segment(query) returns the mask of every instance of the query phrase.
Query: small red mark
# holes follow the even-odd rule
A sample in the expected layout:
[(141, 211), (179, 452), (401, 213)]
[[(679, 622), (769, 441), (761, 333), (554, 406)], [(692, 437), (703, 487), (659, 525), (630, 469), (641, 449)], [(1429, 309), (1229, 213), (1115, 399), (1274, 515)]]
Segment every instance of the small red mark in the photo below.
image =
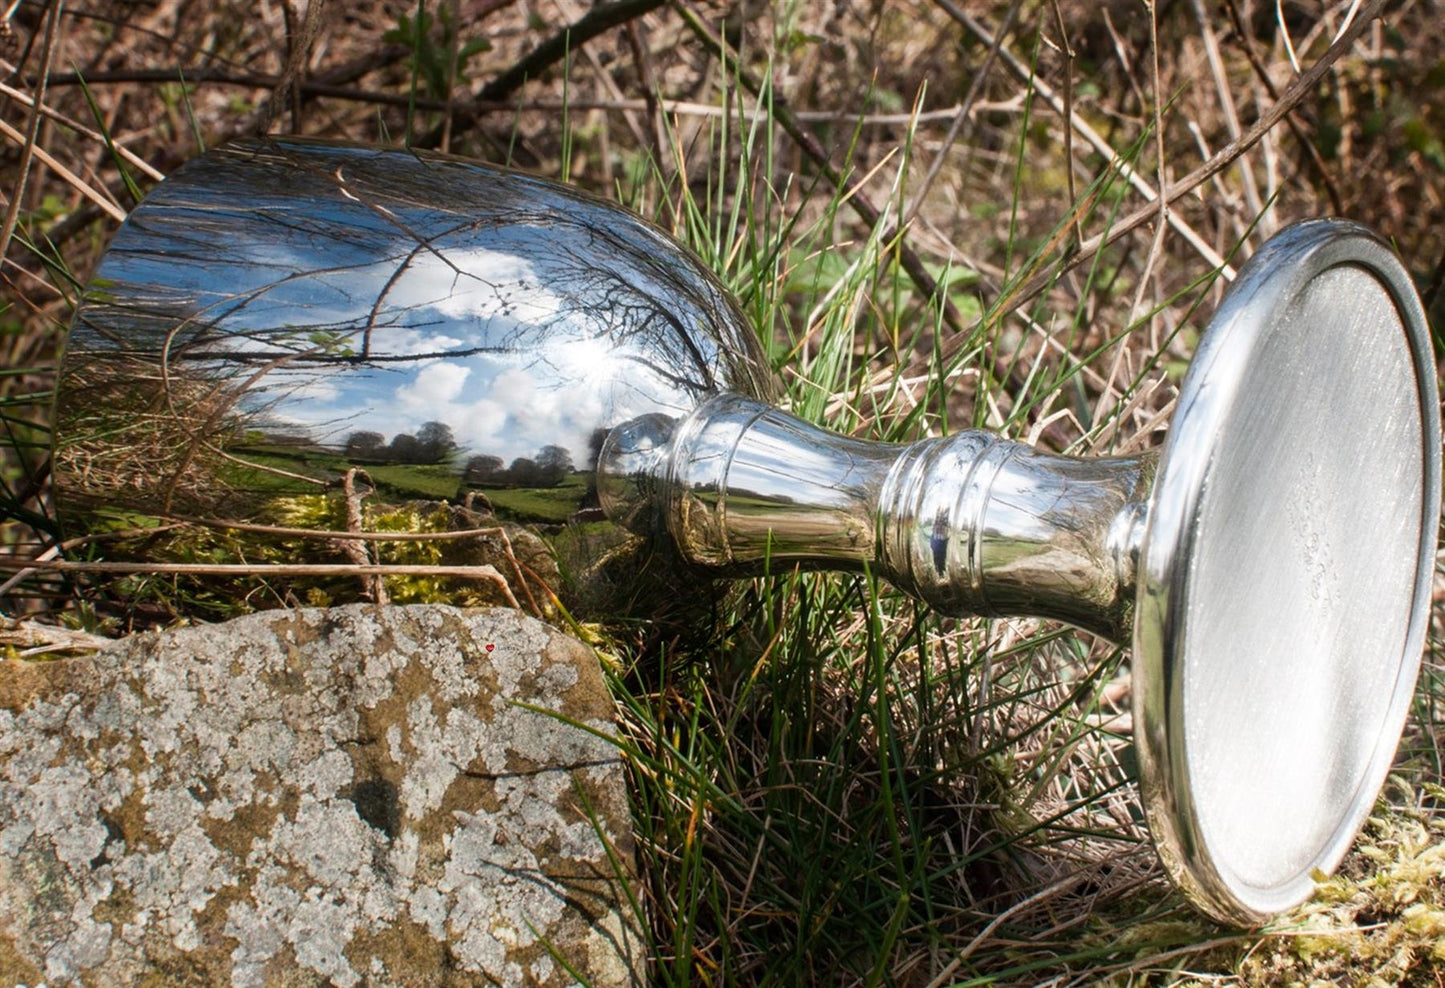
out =
[(495, 646), (493, 643), (486, 643), (485, 650), (490, 653), (494, 650)]

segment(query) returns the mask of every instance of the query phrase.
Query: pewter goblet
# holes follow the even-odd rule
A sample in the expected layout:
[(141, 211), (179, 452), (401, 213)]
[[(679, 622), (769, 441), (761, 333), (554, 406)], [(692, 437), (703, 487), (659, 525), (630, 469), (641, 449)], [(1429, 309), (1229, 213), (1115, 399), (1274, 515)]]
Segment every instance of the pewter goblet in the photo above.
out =
[(445, 156), (288, 139), (240, 142), (197, 158), (159, 186), (118, 233), (76, 313), (57, 406), (56, 483), (63, 521), (80, 528), (105, 509), (255, 519), (274, 498), (314, 489), (358, 464), (392, 491), (485, 492), (499, 514), (543, 528), (555, 548), (607, 558), (609, 566), (570, 566), (558, 591), (594, 603), (622, 559), (671, 560), (697, 571), (729, 574), (785, 565), (873, 570), (945, 614), (1024, 614), (1059, 619), (1133, 647), (1133, 705), (1140, 778), (1151, 834), (1171, 875), (1200, 908), (1227, 921), (1253, 923), (1298, 902), (1342, 858), (1385, 777), (1406, 715), (1426, 631), (1441, 492), (1436, 377), (1424, 314), (1404, 268), (1376, 238), (1349, 222), (1308, 222), (1279, 233), (1244, 268), (1204, 334), (1160, 453), (1084, 460), (1048, 454), (977, 430), (895, 446), (835, 436), (780, 411), (756, 335), (717, 281), (676, 242), (621, 209), (552, 183)]

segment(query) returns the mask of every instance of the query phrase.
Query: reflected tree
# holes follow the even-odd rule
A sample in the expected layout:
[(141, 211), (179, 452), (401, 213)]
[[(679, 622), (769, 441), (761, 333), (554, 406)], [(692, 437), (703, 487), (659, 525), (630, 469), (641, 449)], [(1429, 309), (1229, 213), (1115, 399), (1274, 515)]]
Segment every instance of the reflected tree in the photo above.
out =
[(446, 423), (431, 421), (422, 425), (416, 434), (418, 463), (444, 463), (458, 447), (452, 429)]
[(415, 436), (408, 434), (398, 434), (392, 438), (387, 451), (387, 459), (402, 463), (419, 463), (419, 444)]
[(490, 455), (476, 455), (467, 460), (464, 472), (464, 482), (470, 484), (483, 484), (500, 482), (503, 478), (505, 464), (501, 457)]
[(539, 474), (539, 486), (557, 486), (575, 469), (570, 451), (564, 447), (556, 445), (547, 445), (540, 450), (536, 458), (536, 464)]
[(541, 486), (541, 472), (536, 461), (526, 457), (517, 457), (507, 470), (507, 480), (512, 485), (520, 487), (534, 487)]
[(352, 433), (348, 438), (345, 445), (345, 455), (351, 459), (377, 459), (383, 454), (385, 439), (380, 432), (362, 430)]

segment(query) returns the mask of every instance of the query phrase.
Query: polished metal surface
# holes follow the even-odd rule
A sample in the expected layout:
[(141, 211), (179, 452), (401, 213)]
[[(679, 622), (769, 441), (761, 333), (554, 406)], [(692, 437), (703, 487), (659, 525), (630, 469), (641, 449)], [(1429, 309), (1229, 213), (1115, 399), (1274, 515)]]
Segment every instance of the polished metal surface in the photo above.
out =
[(554, 592), (577, 613), (599, 615), (677, 597), (682, 575), (737, 574), (790, 565), (874, 571), (946, 614), (1025, 614), (1059, 619), (1135, 646), (1140, 760), (1151, 828), (1174, 877), (1202, 907), (1225, 919), (1250, 921), (1307, 895), (1309, 868), (1335, 864), (1378, 786), (1399, 733), (1418, 657), (1439, 495), (1438, 430), (1424, 321), (1399, 263), (1359, 229), (1338, 223), (1294, 228), (1260, 251), (1208, 330), (1162, 460), (1153, 455), (1084, 460), (1055, 456), (977, 430), (895, 446), (837, 436), (773, 408), (775, 385), (753, 331), (713, 276), (672, 240), (624, 211), (552, 183), (445, 156), (287, 139), (235, 143), (189, 163), (139, 206), (114, 240), (78, 310), (62, 371), (54, 460), (58, 505), (72, 534), (178, 515), (274, 523), (303, 495), (338, 497), (341, 478), (364, 469), (378, 504), (483, 498), (496, 515), (543, 538), (558, 561)]
[(1362, 229), (1341, 222), (1297, 225), (1276, 237), (1247, 266), (1208, 329), (1186, 379), (1161, 462), (1142, 559), (1134, 660), (1136, 738), (1151, 832), (1176, 880), (1214, 915), (1236, 922), (1256, 922), (1308, 896), (1316, 869), (1329, 873), (1343, 857), (1386, 775), (1411, 698), (1427, 625), (1440, 501), (1440, 441), (1434, 365), (1424, 316), (1406, 273), (1389, 251)]
[(1066, 621), (1120, 642), (1128, 639), (1134, 600), (1133, 564), (1154, 462), (1153, 454), (1131, 457), (1079, 459), (1051, 455), (980, 432), (966, 432), (946, 439), (922, 441), (909, 447), (886, 484), (880, 519), (883, 572), (945, 613), (1026, 614)]
[(1063, 620), (1122, 642), (1128, 636), (1133, 605), (1133, 568), (1153, 456), (1082, 460), (1048, 455), (978, 430), (901, 446), (854, 440), (814, 427), (757, 400), (726, 394), (711, 399), (682, 421), (651, 416), (613, 430), (603, 448), (599, 471), (602, 506), (610, 518), (627, 519), (637, 533), (665, 532), (686, 561), (723, 572), (754, 572), (765, 562), (853, 569), (870, 564), (893, 583), (946, 614), (1026, 614)]

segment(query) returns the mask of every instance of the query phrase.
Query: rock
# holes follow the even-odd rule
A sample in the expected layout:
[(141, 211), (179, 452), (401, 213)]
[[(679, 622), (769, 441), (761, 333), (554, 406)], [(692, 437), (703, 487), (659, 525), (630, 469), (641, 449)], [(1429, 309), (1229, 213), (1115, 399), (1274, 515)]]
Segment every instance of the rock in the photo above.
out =
[(579, 643), (516, 611), (353, 605), (329, 610), (269, 611), (218, 625), (137, 636), (91, 656), (50, 662), (0, 661), (0, 984), (194, 986), (439, 986), (572, 984), (561, 959), (598, 985), (632, 984), (642, 969), (642, 946), (619, 873), (632, 862), (629, 815), (619, 754), (609, 740), (612, 708), (594, 654)]

